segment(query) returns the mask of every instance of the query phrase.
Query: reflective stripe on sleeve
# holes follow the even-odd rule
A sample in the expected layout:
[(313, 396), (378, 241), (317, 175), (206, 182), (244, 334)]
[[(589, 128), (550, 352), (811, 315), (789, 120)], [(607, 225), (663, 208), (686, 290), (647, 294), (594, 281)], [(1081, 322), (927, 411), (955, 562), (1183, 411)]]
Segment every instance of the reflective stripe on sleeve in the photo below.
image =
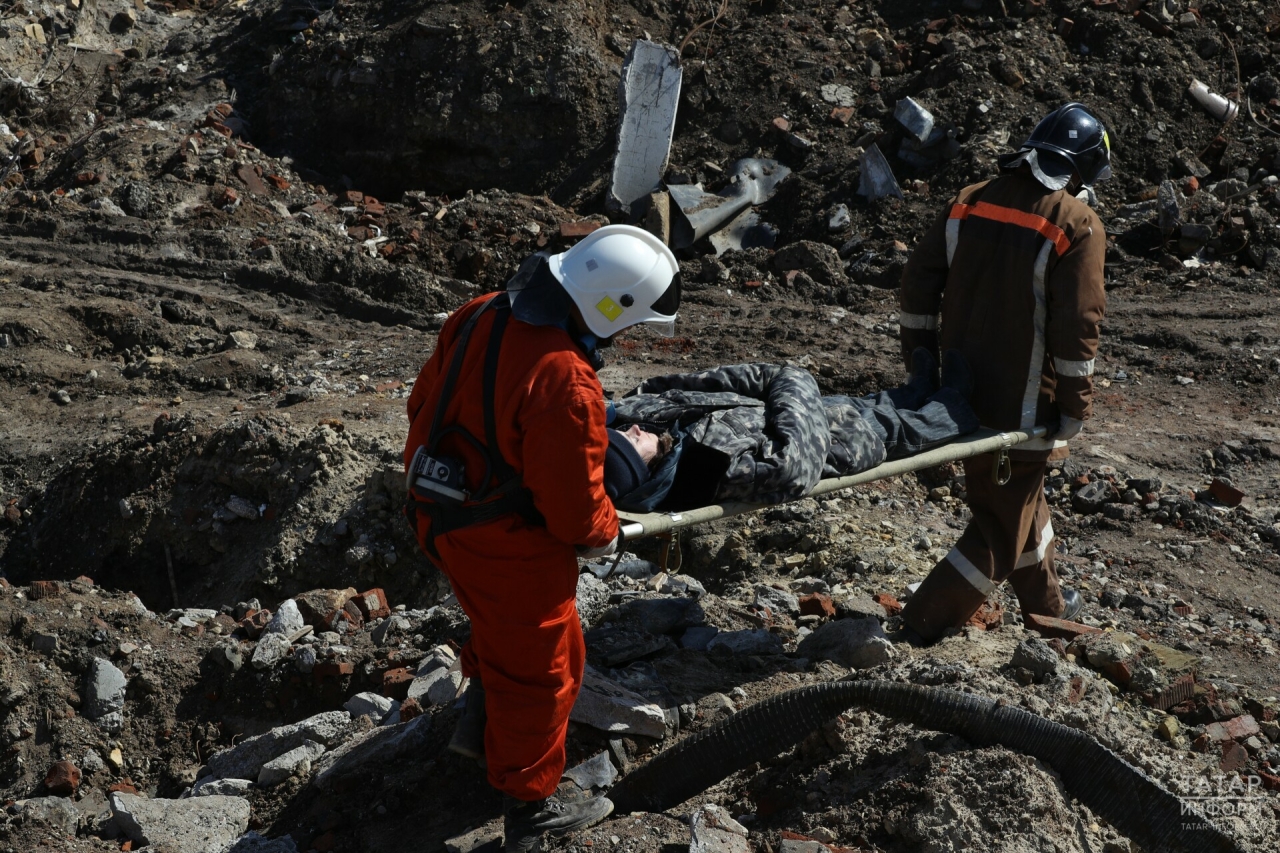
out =
[(1052, 241), (1046, 239), (1034, 265), (1032, 283), (1035, 302), (1033, 321), (1034, 336), (1021, 411), (1020, 429), (1027, 430), (1035, 426), (1038, 399), (1045, 352), (1045, 344), (1047, 309), (1046, 285), (1045, 281), (1047, 264), (1054, 245)]
[(957, 548), (953, 548), (945, 558), (961, 575), (965, 580), (979, 592), (985, 596), (991, 595), (997, 588), (997, 584), (985, 575), (966, 557)]
[(1015, 565), (1015, 570), (1038, 564), (1043, 561), (1050, 547), (1054, 537), (1054, 532), (1050, 520), (1041, 531), (1039, 544), (1034, 550), (1025, 552), (1020, 556)]
[(1087, 377), (1094, 374), (1096, 359), (1080, 360), (1068, 360), (1055, 357), (1053, 361), (1055, 370), (1060, 376), (1069, 377)]
[(960, 224), (969, 214), (972, 206), (956, 202), (951, 209), (946, 226), (945, 233), (947, 257), (948, 268), (952, 263), (958, 244)]
[(907, 313), (902, 311), (899, 316), (899, 323), (901, 327), (911, 329), (927, 330), (932, 331), (937, 329), (938, 325), (938, 319), (937, 315)]

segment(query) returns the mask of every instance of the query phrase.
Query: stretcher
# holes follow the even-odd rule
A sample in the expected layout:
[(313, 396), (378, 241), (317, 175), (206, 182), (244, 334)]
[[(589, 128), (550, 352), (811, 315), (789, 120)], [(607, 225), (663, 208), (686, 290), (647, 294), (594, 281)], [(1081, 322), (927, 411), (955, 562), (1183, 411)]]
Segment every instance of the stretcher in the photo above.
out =
[[(981, 429), (954, 442), (905, 458), (893, 460), (856, 474), (821, 480), (805, 497), (817, 497), (860, 485), (987, 453), (996, 453), (993, 475), (999, 479), (1001, 466), (1007, 462), (1007, 451), (1011, 448), (1045, 436), (1047, 429), (1041, 425), (1024, 431), (1001, 431)], [(671, 536), (683, 529), (720, 519), (741, 515), (778, 505), (774, 504), (743, 502), (726, 502), (678, 512), (660, 513), (640, 513), (618, 512), (624, 542), (654, 536)]]

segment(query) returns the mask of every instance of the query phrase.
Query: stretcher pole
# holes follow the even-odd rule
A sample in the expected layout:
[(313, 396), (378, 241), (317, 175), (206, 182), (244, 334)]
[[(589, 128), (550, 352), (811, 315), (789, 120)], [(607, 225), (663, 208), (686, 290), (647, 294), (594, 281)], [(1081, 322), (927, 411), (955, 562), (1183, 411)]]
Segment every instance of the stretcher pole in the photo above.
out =
[[(1047, 430), (1043, 425), (1024, 431), (1001, 431), (981, 429), (954, 442), (906, 458), (889, 461), (857, 474), (821, 480), (806, 497), (816, 497), (852, 487), (987, 453), (1003, 451), (1046, 436)], [(618, 511), (624, 541), (669, 533), (723, 518), (731, 517), (778, 505), (747, 502), (727, 502), (674, 513), (631, 513)]]

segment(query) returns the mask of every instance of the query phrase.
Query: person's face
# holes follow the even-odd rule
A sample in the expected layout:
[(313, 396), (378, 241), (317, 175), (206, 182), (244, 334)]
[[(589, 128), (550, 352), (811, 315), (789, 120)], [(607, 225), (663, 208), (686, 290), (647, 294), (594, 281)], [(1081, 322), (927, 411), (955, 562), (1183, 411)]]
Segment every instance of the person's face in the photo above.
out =
[(659, 437), (655, 434), (642, 429), (639, 425), (633, 425), (622, 433), (634, 447), (647, 466), (659, 455)]

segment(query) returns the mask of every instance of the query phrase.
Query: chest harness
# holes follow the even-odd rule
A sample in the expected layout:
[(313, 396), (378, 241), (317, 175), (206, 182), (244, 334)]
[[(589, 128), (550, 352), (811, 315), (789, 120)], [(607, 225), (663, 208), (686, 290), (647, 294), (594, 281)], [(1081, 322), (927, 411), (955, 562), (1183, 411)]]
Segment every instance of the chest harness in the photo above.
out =
[[(436, 407), (427, 441), (416, 449), (407, 474), (408, 498), (405, 507), (406, 518), (415, 531), (421, 515), (430, 521), (430, 527), (425, 542), (429, 556), (440, 559), (434, 538), (455, 530), (487, 523), (507, 514), (518, 513), (531, 525), (544, 526), (545, 520), (534, 504), (532, 493), (502, 455), (498, 445), (495, 410), (495, 383), (502, 338), (511, 316), (509, 296), (502, 292), (475, 311), (460, 331)], [(483, 374), (483, 402), (485, 441), (481, 442), (464, 427), (458, 424), (444, 425), (444, 419), (466, 352), (469, 340), (480, 317), (492, 307), (495, 313), (486, 351)], [(473, 493), (467, 490), (462, 459), (455, 455), (438, 453), (439, 442), (448, 435), (456, 435), (471, 445), (484, 461), (484, 470), (478, 490)]]

